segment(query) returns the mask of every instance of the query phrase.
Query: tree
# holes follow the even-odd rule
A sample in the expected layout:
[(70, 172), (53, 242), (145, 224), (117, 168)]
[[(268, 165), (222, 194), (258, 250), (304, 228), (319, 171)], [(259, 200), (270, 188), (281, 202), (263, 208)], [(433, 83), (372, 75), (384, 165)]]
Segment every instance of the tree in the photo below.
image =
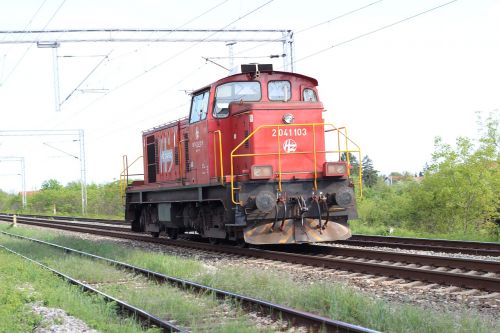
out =
[(51, 179), (44, 181), (41, 186), (41, 190), (58, 190), (63, 188), (63, 186), (55, 179)]
[(363, 158), (362, 163), (362, 174), (363, 184), (368, 187), (371, 187), (378, 182), (378, 171), (374, 169), (373, 165), (373, 161), (367, 156), (369, 155), (365, 155)]
[(355, 155), (349, 152), (348, 155), (346, 153), (347, 152), (343, 152), (341, 155), (340, 160), (343, 161), (347, 161), (347, 155), (348, 157), (349, 155), (349, 162), (351, 169), (350, 174), (355, 176), (358, 175), (359, 171), (359, 163)]
[(462, 137), (458, 138), (454, 147), (444, 143), (440, 137), (435, 139), (435, 151), (432, 156), (432, 160), (421, 183), (421, 187), (413, 194), (415, 221), (420, 227), (447, 232), (453, 230), (460, 230), (464, 234), (482, 227), (498, 216), (497, 208), (500, 203), (500, 177), (499, 164), (500, 160), (499, 147), (498, 117), (492, 114), (480, 130), (481, 138), (476, 142), (470, 138)]
[[(446, 144), (440, 137), (435, 139), (435, 149), (430, 162), (426, 164), (422, 179), (416, 181), (410, 173), (391, 173), (392, 177), (397, 177), (399, 181), (390, 186), (383, 182), (378, 182), (365, 190), (364, 200), (357, 202), (361, 220), (375, 226), (400, 226), (413, 230), (434, 233), (487, 234), (498, 238), (500, 226), (495, 223), (500, 219), (500, 137), (498, 127), (500, 118), (497, 110), (479, 125), (479, 140), (463, 137), (457, 139), (455, 145)], [(365, 165), (365, 173), (369, 168)], [(366, 165), (368, 159), (363, 159)]]

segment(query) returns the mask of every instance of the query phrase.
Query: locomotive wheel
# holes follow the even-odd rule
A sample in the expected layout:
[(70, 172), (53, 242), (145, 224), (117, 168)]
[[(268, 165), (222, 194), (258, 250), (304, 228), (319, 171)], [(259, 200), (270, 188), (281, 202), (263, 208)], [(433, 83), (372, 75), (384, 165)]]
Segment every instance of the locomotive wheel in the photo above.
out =
[(178, 232), (176, 228), (167, 228), (167, 232), (166, 230), (167, 236), (171, 239), (177, 239), (178, 235)]
[(208, 239), (210, 244), (215, 245), (219, 243), (219, 239), (218, 238), (210, 237)]
[(155, 238), (158, 238), (160, 233), (158, 232), (151, 232), (151, 236)]
[(137, 223), (134, 231), (142, 232), (145, 230), (145, 226), (148, 219), (149, 219), (148, 214), (148, 212), (146, 208), (143, 208), (141, 211), (140, 216)]
[(137, 219), (136, 219), (132, 222), (131, 227), (132, 231), (136, 232), (140, 232), (141, 231), (140, 228), (140, 221)]
[(135, 232), (139, 232), (143, 231), (141, 229), (141, 210), (136, 210), (134, 219), (131, 224), (131, 230)]
[(243, 248), (247, 248), (248, 246), (248, 245), (243, 238), (242, 239), (238, 239), (236, 242), (236, 247)]

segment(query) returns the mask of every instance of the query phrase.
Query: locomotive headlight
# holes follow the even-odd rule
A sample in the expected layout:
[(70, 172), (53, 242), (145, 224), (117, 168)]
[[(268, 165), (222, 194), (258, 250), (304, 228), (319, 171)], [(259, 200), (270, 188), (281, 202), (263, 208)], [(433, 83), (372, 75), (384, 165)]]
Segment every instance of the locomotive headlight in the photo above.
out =
[(293, 123), (294, 119), (294, 116), (290, 113), (286, 113), (288, 114), (283, 115), (282, 119), (285, 124), (289, 124)]
[(346, 162), (326, 162), (324, 166), (324, 170), (325, 176), (346, 176), (348, 171), (347, 169), (348, 167)]
[(268, 179), (272, 177), (273, 175), (273, 170), (271, 165), (252, 165), (251, 168), (250, 178), (253, 179)]

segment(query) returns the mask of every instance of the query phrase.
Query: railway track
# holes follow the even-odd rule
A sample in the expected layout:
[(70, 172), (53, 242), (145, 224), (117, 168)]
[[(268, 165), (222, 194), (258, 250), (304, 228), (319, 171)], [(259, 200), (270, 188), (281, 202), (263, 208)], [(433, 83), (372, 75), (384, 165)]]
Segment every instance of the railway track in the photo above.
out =
[(340, 244), (367, 247), (384, 247), (405, 249), (431, 251), (449, 253), (457, 253), (487, 256), (500, 256), (500, 243), (486, 242), (458, 241), (437, 239), (415, 238), (402, 237), (384, 236), (360, 235), (353, 235), (350, 239), (337, 242)]
[[(458, 253), (485, 256), (500, 257), (500, 243), (448, 240), (439, 239), (417, 238), (386, 236), (382, 236), (355, 234), (349, 240), (339, 241), (335, 243), (353, 246), (366, 247), (381, 247), (428, 251), (447, 253)], [(89, 222), (130, 227), (129, 223), (123, 220), (117, 220), (97, 219), (66, 216), (54, 216), (32, 215), (19, 215), (19, 217), (26, 217), (48, 219), (59, 221)], [(12, 218), (12, 214), (0, 214), (0, 217), (8, 217)]]
[(77, 221), (86, 222), (90, 222), (106, 224), (127, 226), (130, 227), (129, 223), (123, 220), (105, 219), (90, 218), (67, 216), (52, 216), (33, 214), (22, 214), (0, 213), (0, 217), (4, 218), (7, 217), (11, 218), (15, 215), (20, 218), (36, 218), (57, 221), (72, 221), (79, 222)]
[(173, 240), (165, 238), (153, 238), (147, 235), (128, 232), (127, 228), (100, 224), (88, 224), (72, 222), (50, 221), (31, 218), (20, 218), (17, 222), (45, 227), (90, 233), (106, 236), (184, 247), (195, 249), (278, 261), (337, 270), (342, 270), (406, 280), (455, 286), (465, 288), (482, 290), (495, 293), (500, 291), (500, 262), (494, 261), (476, 260), (412, 254), (372, 250), (323, 246), (268, 247), (264, 249), (248, 248), (242, 248), (220, 245), (216, 246), (206, 243), (183, 240)]
[(144, 326), (149, 327), (155, 326), (160, 328), (165, 332), (187, 332), (170, 321), (164, 320), (146, 311), (131, 305), (121, 300), (109, 295), (75, 279), (40, 262), (32, 259), (21, 254), (0, 244), (0, 249), (16, 255), (38, 266), (51, 272), (69, 283), (80, 287), (83, 291), (99, 295), (107, 302), (117, 304), (121, 312), (127, 314), (131, 317), (134, 317), (140, 320)]
[[(204, 285), (183, 279), (173, 277), (125, 263), (77, 250), (40, 240), (4, 232), (0, 232), (2, 234), (55, 248), (65, 252), (79, 255), (88, 258), (101, 261), (120, 269), (130, 271), (135, 274), (139, 274), (144, 276), (148, 279), (160, 283), (167, 283), (184, 290), (213, 294), (219, 299), (231, 299), (240, 303), (247, 309), (256, 310), (263, 312), (267, 315), (275, 316), (278, 314), (280, 318), (286, 319), (291, 325), (302, 325), (307, 327), (309, 331), (316, 331), (356, 333), (374, 333), (378, 331), (320, 316), (263, 300), (253, 298)], [(26, 257), (19, 253), (0, 245), (0, 247), (12, 253), (19, 255), (24, 258), (41, 266), (64, 278), (69, 282), (80, 286), (85, 290), (102, 295), (107, 300), (116, 302), (121, 307), (143, 320), (150, 325), (152, 324), (162, 328), (164, 331), (173, 332), (188, 332), (186, 330), (177, 325), (175, 325), (170, 321), (160, 319), (144, 311), (103, 293), (68, 276), (31, 259)]]

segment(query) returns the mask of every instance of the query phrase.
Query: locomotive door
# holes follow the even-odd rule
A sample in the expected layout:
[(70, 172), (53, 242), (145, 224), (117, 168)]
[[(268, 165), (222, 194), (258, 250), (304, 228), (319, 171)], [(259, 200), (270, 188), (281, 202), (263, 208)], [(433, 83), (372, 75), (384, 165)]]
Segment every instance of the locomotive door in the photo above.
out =
[(180, 177), (181, 173), (179, 169), (179, 147), (178, 143), (179, 139), (179, 135), (180, 123), (179, 122), (159, 132), (156, 137), (156, 142), (158, 153), (157, 180), (162, 181), (178, 181)]
[(192, 100), (189, 121), (189, 125), (183, 134), (185, 142), (186, 183), (191, 184), (205, 184), (209, 183), (209, 143), (207, 117), (209, 97), (209, 90), (205, 90), (194, 94)]

